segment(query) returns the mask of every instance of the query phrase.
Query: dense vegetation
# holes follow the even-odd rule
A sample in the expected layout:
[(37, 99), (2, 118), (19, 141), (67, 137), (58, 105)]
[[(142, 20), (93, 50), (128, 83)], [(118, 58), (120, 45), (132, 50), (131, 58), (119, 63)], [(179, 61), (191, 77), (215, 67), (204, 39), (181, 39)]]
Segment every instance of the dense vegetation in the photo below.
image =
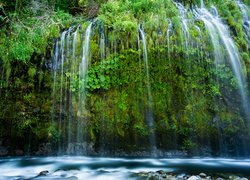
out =
[[(57, 148), (59, 143), (65, 140), (67, 129), (60, 129), (58, 123), (59, 119), (65, 121), (72, 118), (76, 121), (79, 114), (69, 113), (69, 109), (65, 108), (63, 112), (52, 104), (59, 101), (61, 93), (53, 93), (53, 83), (52, 62), (55, 44), (62, 31), (82, 24), (82, 32), (94, 18), (96, 22), (91, 39), (91, 63), (86, 80), (87, 106), (84, 116), (87, 120), (85, 135), (88, 142), (94, 142), (95, 149), (136, 151), (149, 150), (149, 137), (151, 131), (146, 123), (147, 109), (150, 105), (147, 96), (147, 81), (143, 59), (142, 45), (138, 45), (138, 28), (142, 27), (146, 33), (148, 56), (148, 64), (153, 103), (152, 108), (157, 149), (166, 150), (185, 150), (195, 154), (203, 153), (200, 149), (219, 155), (223, 154), (244, 155), (245, 151), (250, 148), (246, 143), (250, 140), (249, 123), (242, 109), (236, 80), (228, 64), (221, 64), (216, 68), (214, 64), (212, 43), (204, 24), (199, 20), (193, 20), (194, 26), (189, 27), (190, 38), (188, 47), (185, 47), (185, 35), (181, 28), (181, 22), (176, 5), (170, 0), (112, 0), (108, 1), (80, 0), (49, 0), (45, 1), (25, 0), (0, 0), (0, 7), (0, 111), (0, 142), (9, 148), (12, 155), (18, 148), (28, 152), (35, 152), (43, 143), (50, 142)], [(216, 6), (223, 21), (227, 23), (240, 53), (245, 75), (250, 83), (250, 60), (248, 40), (242, 25), (242, 16), (240, 10), (233, 0), (204, 1), (207, 7)], [(82, 91), (76, 79), (69, 86), (65, 83), (65, 89), (76, 94)], [(193, 9), (196, 5), (200, 6), (200, 1), (194, 0), (182, 1), (187, 9)], [(101, 32), (105, 34), (105, 50), (104, 55), (100, 55), (100, 36)], [(167, 44), (166, 35), (170, 22), (172, 23), (171, 35)], [(74, 79), (73, 74), (65, 73), (65, 79)], [(77, 51), (80, 57), (81, 51), (79, 36)], [(187, 17), (192, 20), (192, 14), (188, 11)], [(246, 0), (243, 2), (249, 7), (250, 3)], [(202, 38), (200, 34), (196, 27), (202, 31)]]

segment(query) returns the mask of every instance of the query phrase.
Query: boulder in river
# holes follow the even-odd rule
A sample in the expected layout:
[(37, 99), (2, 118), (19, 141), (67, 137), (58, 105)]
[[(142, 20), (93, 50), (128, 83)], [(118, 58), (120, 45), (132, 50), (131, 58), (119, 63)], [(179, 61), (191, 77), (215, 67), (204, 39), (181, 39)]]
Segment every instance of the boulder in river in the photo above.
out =
[(42, 171), (37, 175), (40, 176), (45, 176), (50, 172), (46, 170)]

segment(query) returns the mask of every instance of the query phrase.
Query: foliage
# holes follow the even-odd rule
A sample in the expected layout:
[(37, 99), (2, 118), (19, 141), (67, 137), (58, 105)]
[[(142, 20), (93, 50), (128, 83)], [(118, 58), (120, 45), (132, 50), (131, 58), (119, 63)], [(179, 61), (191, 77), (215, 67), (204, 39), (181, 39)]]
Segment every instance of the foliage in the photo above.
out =
[[(59, 1), (53, 0), (35, 3), (27, 0), (8, 3), (4, 0), (1, 5), (7, 10), (10, 22), (3, 27), (0, 32), (0, 101), (0, 122), (11, 128), (13, 134), (1, 128), (2, 137), (11, 137), (14, 142), (21, 140), (23, 145), (27, 143), (27, 136), (34, 136), (34, 146), (38, 147), (40, 141), (51, 141), (55, 146), (68, 136), (68, 132), (76, 127), (79, 122), (84, 120), (84, 127), (80, 127), (88, 142), (93, 141), (97, 149), (105, 148), (111, 144), (116, 145), (117, 149), (134, 150), (148, 149), (151, 132), (155, 132), (157, 143), (157, 148), (167, 150), (175, 149), (193, 151), (205, 146), (210, 143), (214, 143), (213, 147), (219, 146), (219, 138), (231, 145), (228, 139), (233, 136), (234, 141), (242, 140), (241, 130), (249, 140), (248, 131), (244, 115), (240, 107), (238, 85), (229, 65), (223, 61), (219, 65), (215, 66), (213, 58), (213, 49), (211, 39), (203, 23), (199, 20), (193, 20), (190, 12), (188, 16), (189, 40), (183, 32), (182, 23), (175, 5), (172, 0), (144, 0), (76, 1)], [(245, 75), (249, 76), (250, 68), (249, 51), (245, 33), (242, 26), (242, 19), (239, 9), (232, 0), (205, 1), (206, 6), (210, 6), (212, 2), (218, 9), (223, 22), (227, 23), (241, 55)], [(87, 8), (96, 7), (100, 8), (97, 19), (93, 24), (90, 45), (90, 57), (88, 70), (84, 78), (80, 77), (77, 67), (81, 62), (84, 33), (88, 24), (80, 16), (71, 16), (71, 9), (79, 8), (83, 11)], [(72, 49), (65, 53), (65, 62), (53, 70), (51, 61), (52, 51), (55, 38), (60, 43), (60, 31), (73, 27), (71, 36), (80, 23), (78, 30), (75, 55), (71, 54)], [(142, 36), (137, 32), (139, 27), (144, 31), (147, 46), (148, 68), (143, 55)], [(200, 4), (196, 1), (184, 1), (185, 8), (193, 8), (194, 4)], [(147, 121), (148, 114), (152, 116), (154, 123), (151, 127)], [(104, 38), (105, 48), (100, 46), (100, 38)], [(149, 100), (149, 88), (152, 96), (152, 104)], [(186, 39), (188, 48), (183, 45)], [(167, 39), (167, 30), (169, 30), (169, 39)], [(72, 134), (77, 134), (73, 129)], [(87, 15), (88, 12), (80, 12)], [(61, 66), (65, 68), (62, 72)]]

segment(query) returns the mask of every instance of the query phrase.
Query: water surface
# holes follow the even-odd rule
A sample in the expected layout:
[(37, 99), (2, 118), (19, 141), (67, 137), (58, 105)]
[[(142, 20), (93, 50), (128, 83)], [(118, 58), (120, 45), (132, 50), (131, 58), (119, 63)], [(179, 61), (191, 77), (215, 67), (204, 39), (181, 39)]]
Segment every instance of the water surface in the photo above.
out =
[[(74, 156), (60, 156), (56, 157), (27, 157), (5, 158), (0, 159), (0, 179), (65, 179), (69, 178), (88, 179), (138, 179), (138, 176), (135, 176), (135, 173), (146, 171), (154, 171), (163, 170), (170, 173), (181, 174), (183, 173), (196, 175), (202, 172), (211, 175), (222, 174), (227, 175), (233, 174), (246, 177), (250, 177), (250, 159), (221, 159), (207, 158), (199, 159), (201, 158), (185, 159), (143, 159), (121, 158), (109, 158)], [(39, 173), (46, 170), (50, 172), (45, 176), (38, 176)]]

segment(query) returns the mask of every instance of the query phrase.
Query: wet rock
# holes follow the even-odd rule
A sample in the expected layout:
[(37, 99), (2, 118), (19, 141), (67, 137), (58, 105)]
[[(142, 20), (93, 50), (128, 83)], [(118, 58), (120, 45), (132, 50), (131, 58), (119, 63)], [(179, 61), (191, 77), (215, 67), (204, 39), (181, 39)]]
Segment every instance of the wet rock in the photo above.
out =
[(46, 170), (42, 171), (37, 175), (40, 176), (45, 176), (50, 172)]
[(202, 178), (206, 178), (208, 176), (204, 173), (200, 173), (199, 176)]
[(167, 175), (165, 179), (170, 180), (175, 180), (179, 178), (175, 178), (177, 177), (172, 175)]
[(24, 155), (24, 151), (19, 149), (18, 149), (16, 150), (15, 151), (15, 155), (20, 156)]
[(207, 146), (203, 146), (205, 147), (201, 147), (197, 153), (198, 153), (202, 156), (211, 156), (213, 151), (212, 151), (211, 147)]
[(229, 176), (229, 180), (240, 180), (241, 178), (237, 176), (231, 175), (233, 176)]
[(199, 175), (189, 175), (184, 173), (180, 174), (176, 174), (172, 172), (167, 172), (163, 170), (159, 170), (155, 172), (142, 172), (136, 173), (134, 177), (139, 177), (143, 179), (154, 180), (166, 180), (164, 179), (171, 180), (222, 180), (226, 179), (233, 180), (248, 180), (247, 178), (235, 176), (235, 175), (228, 176), (224, 178), (223, 174), (220, 175), (223, 177), (213, 176), (208, 176), (208, 175), (204, 173), (200, 173)]
[(176, 175), (169, 174), (166, 172), (162, 170), (158, 170), (160, 171), (152, 172), (140, 172), (136, 174), (137, 176), (138, 178), (138, 176), (142, 178), (142, 179), (155, 180), (163, 180), (165, 179), (170, 180), (174, 180), (179, 179), (176, 176)]
[(165, 179), (167, 178), (167, 174), (162, 174), (162, 178), (166, 178)]
[(185, 178), (186, 179), (190, 178), (192, 176), (190, 175), (186, 175)]
[(141, 172), (137, 173), (138, 176), (143, 177), (148, 177), (148, 172)]
[(194, 175), (190, 177), (189, 176), (188, 180), (199, 180), (202, 179), (198, 176), (194, 176)]
[(160, 171), (156, 171), (156, 173), (161, 174), (161, 175), (166, 173), (162, 170), (158, 170)]
[(179, 174), (175, 177), (177, 177), (177, 179), (182, 179), (186, 178), (186, 174)]
[(162, 152), (162, 157), (169, 157), (173, 158), (174, 157), (179, 157), (177, 158), (181, 157), (185, 157), (189, 154), (185, 151), (179, 151), (175, 150), (177, 151), (172, 151)]
[(6, 147), (2, 146), (0, 146), (0, 156), (6, 156), (8, 153), (8, 149)]
[(244, 177), (234, 176), (236, 175), (231, 175), (230, 177), (229, 175), (229, 180), (248, 180), (248, 179)]
[(69, 143), (67, 147), (67, 154), (73, 155), (77, 154), (80, 155), (89, 154), (93, 154), (94, 152), (94, 144), (92, 143), (87, 143), (83, 142), (85, 143)]
[(36, 151), (36, 155), (47, 155), (52, 154), (52, 145), (49, 143), (43, 143), (41, 144), (40, 144), (37, 153)]

